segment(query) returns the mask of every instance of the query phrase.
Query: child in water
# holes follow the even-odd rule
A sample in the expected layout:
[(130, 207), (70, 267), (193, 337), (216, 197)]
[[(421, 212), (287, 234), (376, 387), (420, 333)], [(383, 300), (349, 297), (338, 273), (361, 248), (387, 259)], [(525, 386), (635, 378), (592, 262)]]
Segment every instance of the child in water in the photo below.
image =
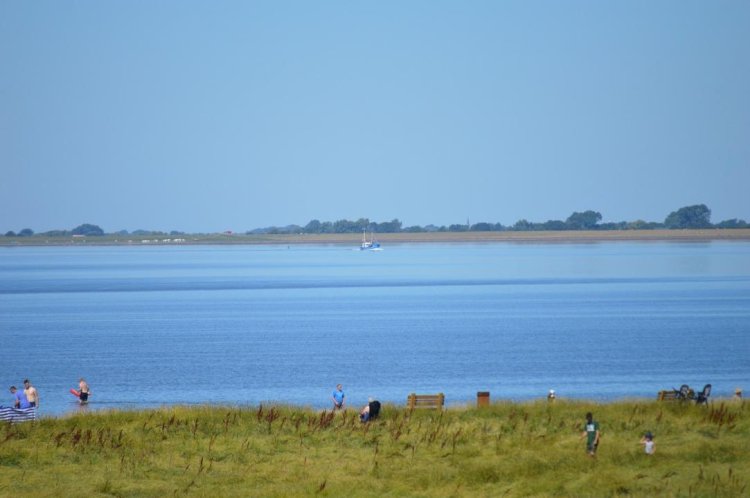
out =
[(640, 442), (644, 447), (645, 453), (648, 455), (653, 455), (655, 452), (655, 443), (653, 439), (653, 434), (650, 432), (646, 432), (642, 438)]

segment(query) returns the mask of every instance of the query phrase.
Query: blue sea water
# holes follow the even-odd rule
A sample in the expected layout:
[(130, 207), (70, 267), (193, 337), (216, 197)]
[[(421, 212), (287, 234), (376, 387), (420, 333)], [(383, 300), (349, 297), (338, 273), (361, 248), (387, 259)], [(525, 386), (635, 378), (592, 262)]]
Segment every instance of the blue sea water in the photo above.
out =
[[(182, 403), (258, 404), (271, 401), (327, 408), (334, 385), (342, 383), (351, 405), (364, 404), (368, 396), (402, 404), (409, 392), (444, 392), (448, 403), (470, 403), (479, 391), (490, 391), (493, 400), (540, 398), (552, 387), (563, 397), (608, 400), (629, 397), (654, 397), (657, 391), (687, 383), (696, 388), (712, 382), (715, 395), (728, 395), (737, 385), (750, 390), (750, 242), (610, 242), (575, 244), (405, 244), (388, 246), (381, 252), (364, 252), (341, 246), (17, 247), (0, 249), (0, 336), (3, 346), (0, 383), (18, 385), (28, 376), (41, 393), (41, 414), (58, 415), (77, 409), (69, 390), (83, 375), (93, 391), (89, 409), (145, 407)], [(0, 402), (10, 404), (9, 393)]]

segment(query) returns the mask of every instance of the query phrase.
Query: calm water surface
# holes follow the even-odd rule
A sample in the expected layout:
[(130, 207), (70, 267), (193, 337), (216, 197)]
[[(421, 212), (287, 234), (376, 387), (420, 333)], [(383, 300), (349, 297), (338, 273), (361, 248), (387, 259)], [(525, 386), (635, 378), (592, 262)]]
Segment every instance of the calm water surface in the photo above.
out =
[[(584, 244), (443, 244), (393, 245), (380, 252), (362, 252), (336, 246), (241, 246), (0, 248), (0, 334), (5, 349), (0, 365), (0, 385), (18, 384), (28, 376), (41, 392), (43, 414), (58, 414), (77, 409), (68, 391), (84, 375), (93, 388), (91, 409), (185, 403), (257, 404), (268, 400), (324, 407), (336, 382), (343, 383), (351, 404), (363, 404), (369, 395), (401, 404), (409, 392), (445, 392), (448, 402), (471, 402), (479, 390), (490, 390), (493, 398), (525, 399), (543, 396), (552, 387), (562, 396), (605, 400), (626, 397), (654, 397), (657, 390), (687, 383), (697, 388), (712, 382), (716, 395), (728, 395), (738, 385), (750, 392), (750, 242), (660, 243), (619, 242)], [(7, 393), (0, 402), (7, 405), (11, 396)]]

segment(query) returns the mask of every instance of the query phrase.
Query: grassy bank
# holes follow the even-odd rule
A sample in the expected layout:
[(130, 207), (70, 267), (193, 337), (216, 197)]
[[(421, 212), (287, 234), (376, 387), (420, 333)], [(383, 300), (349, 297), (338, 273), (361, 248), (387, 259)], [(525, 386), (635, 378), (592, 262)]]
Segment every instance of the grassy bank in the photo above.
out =
[[(463, 232), (400, 233), (385, 233), (375, 235), (379, 241), (386, 244), (411, 243), (473, 243), (496, 242), (545, 243), (616, 241), (700, 241), (723, 240), (750, 240), (750, 229), (695, 229), (691, 230), (650, 230), (544, 231)], [(48, 237), (41, 235), (26, 237), (0, 237), (0, 246), (45, 246), (128, 245), (142, 246), (163, 245), (256, 245), (271, 244), (284, 245), (307, 244), (329, 244), (358, 246), (361, 242), (361, 234), (216, 234), (191, 234), (175, 236), (157, 236), (111, 235), (81, 238), (65, 237)]]
[[(601, 404), (557, 401), (553, 404), (541, 403), (520, 404), (502, 403), (483, 409), (450, 409), (441, 414), (386, 406), (380, 419), (368, 425), (361, 425), (353, 411), (334, 415), (297, 407), (178, 407), (136, 412), (120, 411), (78, 414), (70, 417), (0, 427), (0, 496), (283, 496), (595, 496), (747, 496), (750, 492), (750, 419), (746, 403), (716, 403), (709, 407), (642, 401)], [(592, 411), (601, 425), (602, 441), (597, 458), (588, 458), (578, 437), (586, 411)], [(646, 456), (638, 443), (644, 431), (653, 431), (657, 445), (656, 455)]]

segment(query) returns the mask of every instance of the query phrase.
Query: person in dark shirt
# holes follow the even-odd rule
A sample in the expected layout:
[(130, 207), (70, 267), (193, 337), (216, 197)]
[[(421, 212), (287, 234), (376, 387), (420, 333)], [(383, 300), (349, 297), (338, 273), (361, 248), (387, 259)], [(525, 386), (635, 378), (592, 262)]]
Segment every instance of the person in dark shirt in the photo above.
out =
[(380, 402), (370, 397), (368, 400), (368, 404), (364, 406), (360, 412), (360, 418), (361, 422), (368, 422), (376, 418), (379, 414), (381, 406)]
[(586, 437), (586, 447), (588, 454), (592, 457), (594, 457), (598, 448), (600, 437), (600, 432), (599, 423), (593, 419), (593, 414), (589, 411), (586, 415), (586, 421), (580, 438)]

